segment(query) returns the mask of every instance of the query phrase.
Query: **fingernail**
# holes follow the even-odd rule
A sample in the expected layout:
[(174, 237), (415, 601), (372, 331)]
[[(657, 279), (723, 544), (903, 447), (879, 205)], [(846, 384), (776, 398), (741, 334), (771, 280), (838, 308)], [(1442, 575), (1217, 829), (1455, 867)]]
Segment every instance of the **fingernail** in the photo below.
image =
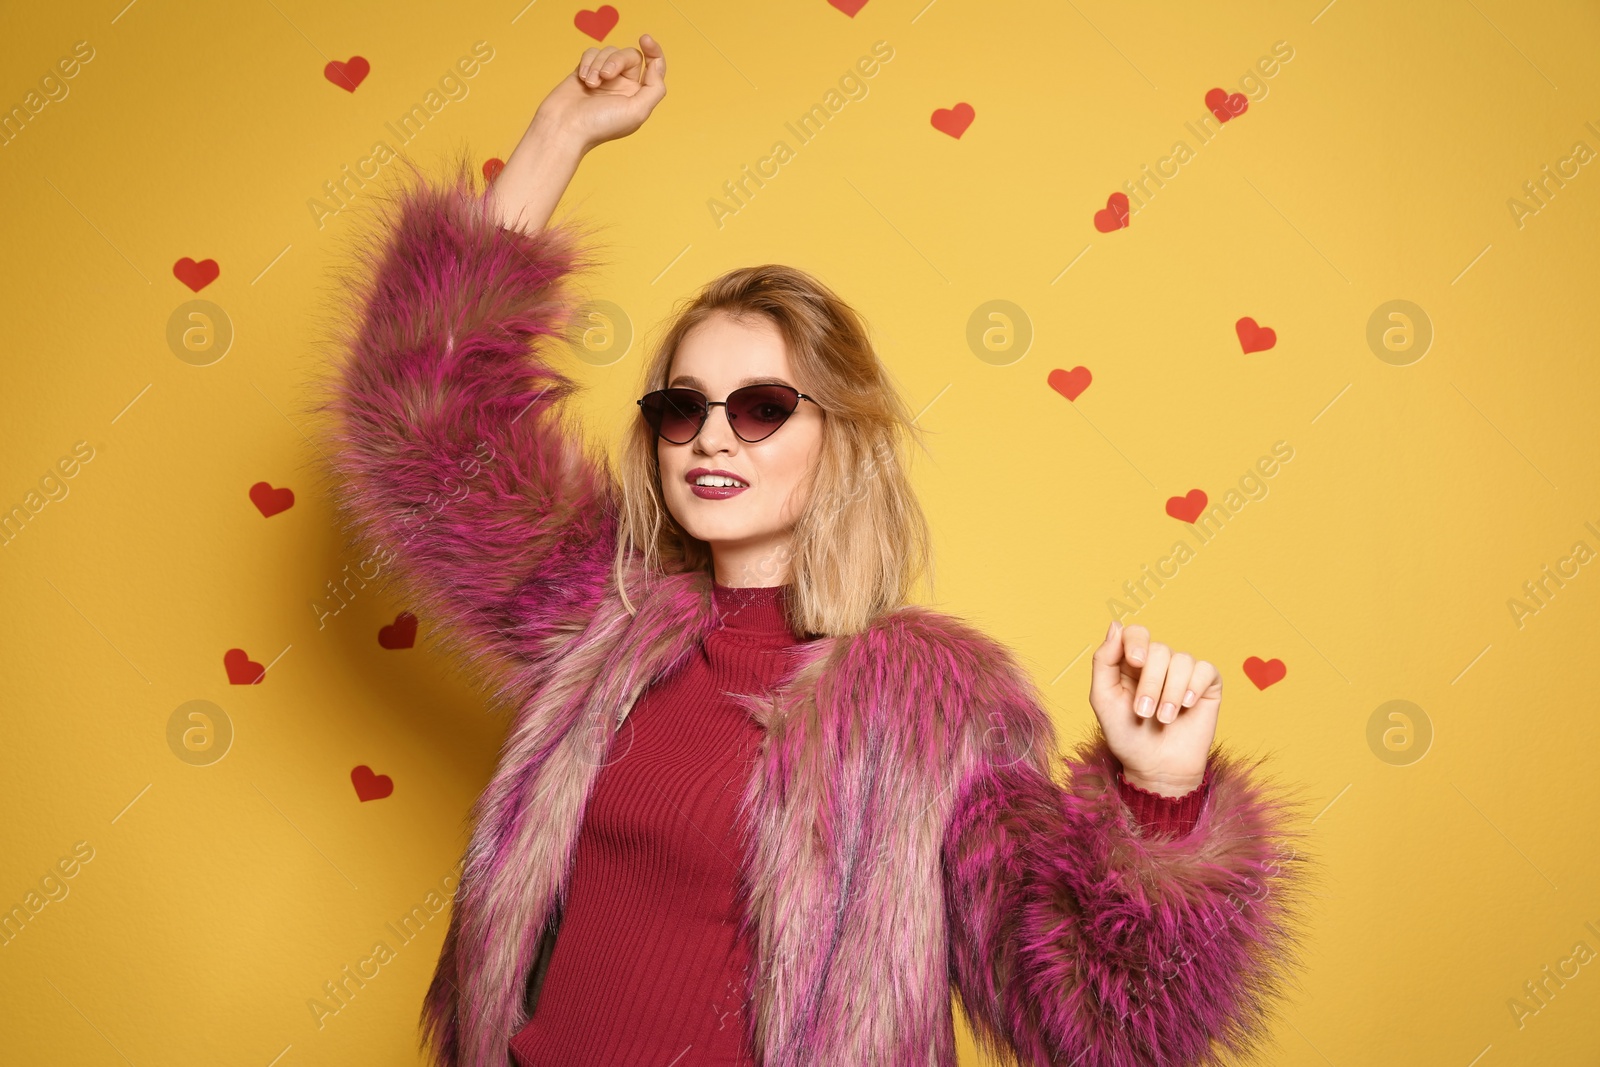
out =
[(1106, 636), (1108, 640), (1115, 635), (1116, 627), (1116, 621), (1114, 619), (1108, 627)]
[(1182, 703), (1186, 707), (1190, 706), (1194, 703), (1195, 695), (1192, 690), (1186, 690)]
[(1145, 696), (1140, 698), (1138, 705), (1138, 714), (1142, 717), (1149, 717), (1151, 708), (1154, 702), (1152, 697)]
[(1176, 707), (1171, 701), (1162, 703), (1158, 716), (1159, 720), (1165, 723), (1170, 723), (1175, 718), (1176, 712)]

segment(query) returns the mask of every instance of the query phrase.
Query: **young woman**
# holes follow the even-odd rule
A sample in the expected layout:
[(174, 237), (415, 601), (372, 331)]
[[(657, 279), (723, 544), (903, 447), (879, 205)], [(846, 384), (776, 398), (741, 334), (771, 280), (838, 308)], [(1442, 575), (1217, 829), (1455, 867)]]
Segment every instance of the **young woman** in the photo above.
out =
[(421, 1025), (434, 1062), (447, 1065), (936, 1065), (954, 1065), (953, 989), (987, 1052), (1026, 1063), (1104, 1066), (1209, 1064), (1255, 1048), (1294, 965), (1307, 868), (1291, 826), (1298, 808), (1250, 762), (1213, 743), (1223, 685), (1215, 666), (1114, 622), (1094, 655), (1089, 700), (1099, 728), (1064, 758), (1038, 691), (1011, 651), (962, 621), (907, 600), (927, 569), (927, 529), (904, 470), (911, 424), (855, 313), (821, 283), (801, 271), (769, 264), (725, 273), (677, 313), (644, 370), (643, 394), (617, 468), (568, 424), (564, 403), (577, 384), (556, 366), (578, 269), (590, 265), (578, 226), (549, 219), (584, 153), (638, 128), (665, 94), (663, 49), (646, 34), (637, 49), (592, 48), (544, 101), (501, 174), (481, 193), (467, 163), (438, 184), (412, 170), (378, 242), (348, 280), (361, 298), (328, 385), (330, 488), (354, 540), (379, 544), (417, 615), (517, 711), (493, 777), (474, 807), (470, 845)]

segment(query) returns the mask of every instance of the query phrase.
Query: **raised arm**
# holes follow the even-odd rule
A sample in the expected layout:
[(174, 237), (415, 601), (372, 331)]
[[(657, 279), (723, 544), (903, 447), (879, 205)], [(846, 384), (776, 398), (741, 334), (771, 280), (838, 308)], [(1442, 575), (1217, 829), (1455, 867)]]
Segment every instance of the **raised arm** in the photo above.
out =
[(642, 95), (619, 92), (620, 61), (591, 89), (578, 76), (593, 49), (547, 98), (493, 188), (480, 193), (469, 161), (459, 160), (455, 174), (434, 182), (410, 165), (399, 194), (385, 204), (377, 241), (341, 280), (357, 313), (340, 339), (343, 359), (324, 383), (318, 407), (333, 417), (324, 443), (330, 489), (348, 533), (375, 548), (374, 559), (409, 594), (413, 613), (503, 688), (520, 686), (558, 645), (547, 638), (581, 624), (607, 590), (617, 534), (617, 487), (602, 450), (584, 442), (564, 404), (579, 386), (559, 365), (566, 357), (559, 336), (572, 315), (568, 278), (591, 263), (578, 226), (547, 223), (580, 158), (595, 145), (639, 126), (621, 101)]
[[(1193, 828), (1184, 834), (1155, 833), (1127, 804), (1118, 762), (1099, 729), (1065, 761), (1067, 782), (1059, 785), (1050, 774), (1059, 757), (1037, 739), (1048, 735), (1049, 721), (1026, 676), (1017, 670), (980, 720), (1003, 724), (988, 743), (971, 746), (944, 836), (943, 865), (952, 978), (980, 1043), (1005, 1063), (1013, 1050), (1021, 1064), (1085, 1067), (1208, 1067), (1250, 1050), (1265, 1036), (1274, 1002), (1292, 976), (1309, 868), (1295, 826), (1297, 807), (1254, 763), (1212, 746)], [(1006, 739), (1030, 738), (1026, 750)]]

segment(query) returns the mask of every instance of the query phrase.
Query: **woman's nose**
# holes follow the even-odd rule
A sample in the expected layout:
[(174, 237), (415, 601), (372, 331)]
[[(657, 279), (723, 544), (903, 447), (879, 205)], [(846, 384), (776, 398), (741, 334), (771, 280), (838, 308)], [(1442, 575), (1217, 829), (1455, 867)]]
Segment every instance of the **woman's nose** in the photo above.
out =
[(696, 438), (696, 442), (709, 449), (716, 450), (724, 445), (729, 445), (738, 440), (737, 435), (733, 432), (731, 422), (728, 418), (726, 406), (718, 404), (710, 408), (705, 422)]

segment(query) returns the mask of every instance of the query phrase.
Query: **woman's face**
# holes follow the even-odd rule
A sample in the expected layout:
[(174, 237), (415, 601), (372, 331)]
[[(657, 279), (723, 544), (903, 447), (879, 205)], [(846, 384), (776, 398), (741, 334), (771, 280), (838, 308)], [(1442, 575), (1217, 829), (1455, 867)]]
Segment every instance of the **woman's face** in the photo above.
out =
[[(801, 400), (793, 414), (771, 436), (752, 444), (733, 433), (722, 405), (713, 406), (701, 431), (687, 444), (675, 444), (657, 437), (658, 460), (665, 501), (670, 513), (692, 536), (711, 545), (717, 582), (730, 586), (777, 585), (787, 581), (790, 530), (807, 503), (807, 481), (821, 447), (824, 414), (814, 402)], [(807, 383), (795, 380), (784, 340), (776, 325), (763, 316), (740, 322), (722, 312), (708, 318), (683, 338), (672, 362), (667, 386), (696, 388), (711, 401), (723, 401), (736, 387), (777, 381), (809, 394)], [(714, 472), (729, 475), (748, 487), (722, 498), (696, 494), (694, 484), (699, 475)]]

